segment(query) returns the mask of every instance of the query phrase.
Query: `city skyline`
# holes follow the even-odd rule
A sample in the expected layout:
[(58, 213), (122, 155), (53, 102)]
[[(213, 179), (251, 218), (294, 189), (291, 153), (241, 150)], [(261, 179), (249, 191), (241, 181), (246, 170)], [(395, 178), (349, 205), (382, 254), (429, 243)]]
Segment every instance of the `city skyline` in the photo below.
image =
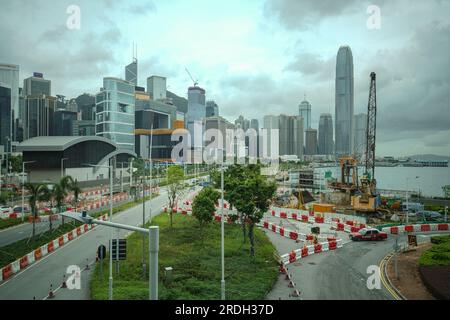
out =
[[(334, 67), (337, 49), (342, 45), (349, 45), (353, 50), (355, 73), (355, 114), (366, 112), (370, 72), (375, 71), (379, 75), (378, 154), (399, 156), (420, 153), (449, 154), (447, 105), (449, 88), (448, 75), (441, 72), (448, 63), (445, 54), (448, 43), (449, 20), (444, 13), (449, 6), (446, 2), (432, 1), (411, 6), (412, 1), (380, 2), (382, 21), (381, 30), (369, 30), (366, 26), (368, 3), (351, 1), (341, 6), (320, 7), (312, 1), (302, 1), (309, 14), (298, 15), (303, 10), (293, 1), (267, 1), (263, 3), (248, 3), (214, 4), (198, 1), (186, 3), (180, 0), (170, 7), (159, 1), (141, 1), (132, 5), (119, 1), (112, 3), (105, 0), (97, 3), (79, 2), (82, 15), (81, 30), (68, 30), (65, 25), (68, 15), (66, 11), (68, 3), (47, 1), (31, 5), (29, 11), (19, 1), (5, 4), (5, 31), (0, 40), (7, 45), (0, 47), (1, 62), (20, 65), (20, 83), (34, 71), (42, 72), (46, 78), (52, 81), (52, 93), (75, 97), (84, 92), (95, 94), (103, 77), (112, 76), (123, 77), (123, 68), (132, 61), (132, 43), (138, 43), (138, 85), (144, 85), (146, 77), (154, 74), (167, 77), (169, 90), (181, 96), (186, 96), (190, 80), (183, 68), (187, 67), (207, 93), (206, 100), (214, 99), (221, 108), (221, 115), (232, 122), (239, 114), (252, 119), (256, 113), (261, 124), (263, 114), (281, 114), (294, 115), (305, 92), (312, 106), (312, 127), (317, 129), (320, 113), (334, 113)], [(17, 33), (24, 41), (14, 43), (11, 29), (11, 19), (24, 21)], [(157, 25), (166, 20), (169, 14), (174, 16), (177, 23), (161, 28), (159, 37), (154, 34)], [(210, 13), (202, 20), (182, 18), (180, 11), (190, 6), (194, 18)], [(174, 30), (189, 30), (188, 22), (200, 36), (193, 42), (184, 31), (177, 35)], [(118, 19), (119, 23), (112, 23), (118, 15), (125, 15), (131, 19)], [(268, 31), (273, 43), (269, 46), (260, 45), (268, 40)], [(105, 18), (94, 32), (92, 27), (101, 18)], [(400, 17), (393, 15), (400, 7), (404, 8)], [(51, 49), (55, 46), (65, 47), (54, 54)], [(102, 14), (98, 9), (102, 6), (109, 6)], [(50, 13), (55, 19), (41, 19)], [(433, 54), (433, 62), (424, 59)], [(291, 19), (296, 13), (301, 19)], [(34, 55), (27, 54), (33, 48)], [(40, 24), (36, 29), (37, 16)], [(315, 35), (318, 41), (311, 41)], [(150, 43), (143, 38), (151, 38)], [(211, 50), (201, 50), (205, 46)]]

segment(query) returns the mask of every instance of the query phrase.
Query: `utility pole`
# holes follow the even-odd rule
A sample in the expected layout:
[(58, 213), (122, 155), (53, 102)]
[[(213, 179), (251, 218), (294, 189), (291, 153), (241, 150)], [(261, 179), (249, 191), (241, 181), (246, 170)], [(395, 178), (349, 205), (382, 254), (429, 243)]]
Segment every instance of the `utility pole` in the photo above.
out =
[(448, 208), (448, 206), (445, 206), (445, 222), (447, 222)]
[(222, 275), (221, 284), (221, 299), (224, 300), (226, 299), (225, 290), (224, 263), (224, 167), (222, 162), (221, 173), (221, 270), (221, 277)]

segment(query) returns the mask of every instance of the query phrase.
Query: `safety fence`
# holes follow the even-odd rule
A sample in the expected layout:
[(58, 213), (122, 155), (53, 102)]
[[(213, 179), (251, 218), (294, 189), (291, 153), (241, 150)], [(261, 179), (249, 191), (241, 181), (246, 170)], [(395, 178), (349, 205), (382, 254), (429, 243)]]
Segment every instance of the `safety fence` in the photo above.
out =
[(335, 250), (338, 248), (342, 248), (342, 240), (339, 239), (335, 241), (326, 241), (319, 243), (314, 244), (305, 246), (299, 249), (294, 250), (289, 253), (280, 256), (281, 262), (285, 265), (296, 262), (301, 259), (311, 255), (323, 252)]
[[(24, 256), (9, 264), (5, 266), (0, 269), (0, 282), (8, 280), (13, 275), (26, 268), (32, 264), (40, 260), (44, 257), (61, 247), (78, 237), (94, 228), (95, 226), (94, 224), (88, 225), (89, 224), (84, 224), (61, 236), (36, 249)], [(104, 215), (98, 218), (106, 221), (108, 215)]]
[(442, 232), (449, 231), (450, 227), (450, 224), (446, 223), (439, 223), (435, 224), (426, 224), (404, 225), (394, 226), (382, 228), (382, 231), (388, 234), (396, 234), (419, 233), (425, 233)]
[(268, 221), (264, 221), (260, 226), (264, 227), (263, 228), (290, 239), (295, 241), (299, 240), (304, 242), (309, 241), (325, 241), (329, 242), (340, 241), (342, 240), (332, 236), (325, 236), (321, 235), (305, 234), (295, 231), (290, 230), (281, 226), (275, 224)]
[[(351, 232), (357, 232), (361, 229), (366, 227), (366, 224), (359, 223), (358, 221), (347, 220), (343, 220), (337, 217), (333, 217), (313, 216), (315, 215), (310, 213), (306, 214), (301, 214), (297, 212), (287, 212), (273, 209), (271, 212), (271, 216), (283, 219), (290, 219), (306, 223), (315, 224), (328, 224), (338, 231)], [(305, 212), (304, 210), (300, 210), (300, 212)]]

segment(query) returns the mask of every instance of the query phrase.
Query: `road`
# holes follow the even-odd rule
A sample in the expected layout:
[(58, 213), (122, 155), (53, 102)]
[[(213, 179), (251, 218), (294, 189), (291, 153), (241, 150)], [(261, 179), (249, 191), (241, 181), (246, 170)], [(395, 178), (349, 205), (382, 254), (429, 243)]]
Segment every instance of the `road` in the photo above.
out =
[[(343, 247), (336, 250), (313, 255), (300, 260), (293, 264), (288, 265), (288, 273), (291, 274), (296, 287), (300, 292), (300, 299), (309, 300), (389, 300), (393, 298), (383, 285), (378, 289), (369, 290), (367, 286), (367, 279), (371, 274), (367, 274), (367, 268), (373, 265), (378, 267), (384, 256), (393, 250), (394, 238), (390, 236), (387, 241), (377, 242), (358, 242), (348, 241), (348, 236), (345, 237), (346, 242)], [(289, 287), (284, 275), (281, 275), (267, 298), (273, 300), (284, 299), (299, 299), (288, 296), (295, 290)], [(298, 248), (298, 244), (287, 238), (282, 237), (269, 231), (264, 230), (281, 255)], [(406, 236), (399, 236), (399, 244), (406, 242)], [(345, 238), (340, 234), (341, 238)]]
[[(26, 238), (31, 237), (32, 231), (32, 223), (25, 222), (27, 223), (22, 224), (6, 229), (0, 231), (0, 248), (7, 245)], [(36, 222), (36, 233), (37, 235), (41, 233), (45, 232), (49, 230), (49, 221)], [(95, 213), (109, 208), (109, 206), (89, 211), (91, 213)], [(58, 227), (61, 223), (61, 219), (53, 221), (53, 227)], [(130, 201), (126, 200), (128, 201), (123, 201), (115, 204), (115, 206), (125, 203)]]
[[(97, 226), (96, 228), (70, 242), (63, 247), (48, 255), (38, 262), (25, 269), (6, 282), (0, 284), (0, 300), (16, 299), (20, 300), (33, 299), (44, 299), (48, 294), (51, 283), (56, 290), (61, 284), (68, 265), (78, 265), (82, 269), (88, 264), (92, 264), (95, 259), (97, 247), (101, 244), (107, 246), (110, 235), (111, 229), (104, 226)], [(56, 291), (56, 298), (63, 299), (89, 299), (89, 272), (82, 271), (81, 282), (82, 286), (81, 290), (60, 289)], [(113, 221), (137, 226), (142, 224), (142, 205), (134, 207), (113, 216)], [(160, 213), (167, 201), (167, 196), (165, 190), (161, 190), (161, 194), (157, 197), (151, 200), (151, 205), (153, 214)], [(146, 204), (146, 218), (149, 219), (149, 210), (150, 200)], [(124, 236), (124, 232), (121, 232), (120, 237)], [(114, 230), (114, 237), (117, 233)]]

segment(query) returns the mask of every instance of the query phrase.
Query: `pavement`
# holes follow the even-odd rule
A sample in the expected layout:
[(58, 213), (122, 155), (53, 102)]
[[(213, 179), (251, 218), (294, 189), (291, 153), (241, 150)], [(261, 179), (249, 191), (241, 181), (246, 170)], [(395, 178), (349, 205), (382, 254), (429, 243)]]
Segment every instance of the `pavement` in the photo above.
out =
[[(348, 233), (338, 232), (337, 236), (343, 240), (343, 247), (336, 250), (312, 255), (288, 265), (288, 272), (300, 293), (300, 297), (290, 297), (295, 288), (289, 288), (285, 275), (281, 275), (266, 298), (270, 300), (390, 300), (394, 298), (385, 287), (381, 284), (380, 288), (371, 290), (367, 288), (367, 278), (373, 274), (366, 271), (369, 266), (379, 266), (384, 257), (393, 250), (395, 238), (390, 235), (387, 241), (375, 242), (354, 242), (348, 239)], [(280, 255), (288, 253), (294, 249), (298, 249), (303, 245), (274, 233), (268, 230), (262, 229), (267, 235), (276, 248)], [(289, 221), (285, 219), (282, 224), (287, 228), (294, 230), (289, 224), (302, 224), (300, 231), (304, 233), (313, 226), (298, 222)], [(399, 244), (404, 245), (407, 240), (406, 236), (399, 236)], [(326, 225), (321, 224), (321, 231), (329, 232)], [(279, 219), (275, 218), (273, 222), (279, 224)]]
[[(56, 294), (55, 299), (89, 299), (90, 295), (89, 286), (89, 277), (91, 270), (86, 270), (81, 272), (81, 290), (76, 289), (72, 290), (60, 288), (63, 280), (63, 275), (65, 275), (68, 267), (72, 265), (78, 265), (82, 270), (89, 264), (93, 268), (94, 263), (98, 246), (102, 244), (108, 247), (108, 243), (112, 230), (115, 237), (117, 235), (116, 231), (104, 226), (98, 226), (87, 233), (71, 241), (63, 247), (46, 256), (36, 263), (16, 274), (9, 280), (0, 285), (0, 300), (9, 300), (46, 299), (51, 285)], [(123, 223), (130, 225), (138, 226), (142, 224), (142, 205), (138, 205), (113, 216), (113, 222)], [(159, 214), (167, 202), (167, 194), (163, 187), (158, 197), (146, 202), (146, 220), (149, 221), (149, 205), (151, 204), (153, 215)], [(119, 237), (124, 237), (128, 231), (119, 231)]]

